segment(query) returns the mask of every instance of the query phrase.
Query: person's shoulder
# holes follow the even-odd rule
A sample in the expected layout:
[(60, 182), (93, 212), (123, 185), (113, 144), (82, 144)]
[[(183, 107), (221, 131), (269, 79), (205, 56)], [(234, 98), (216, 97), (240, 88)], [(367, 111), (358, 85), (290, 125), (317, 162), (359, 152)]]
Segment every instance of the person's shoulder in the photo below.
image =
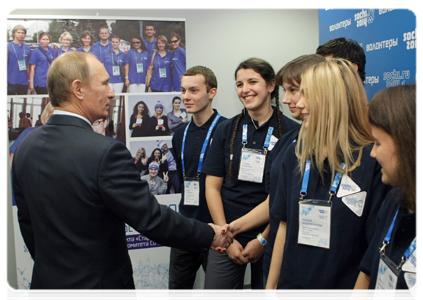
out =
[(182, 139), (184, 132), (186, 128), (190, 123), (191, 122), (188, 122), (184, 124), (176, 129), (174, 133), (174, 138), (176, 139), (178, 138)]

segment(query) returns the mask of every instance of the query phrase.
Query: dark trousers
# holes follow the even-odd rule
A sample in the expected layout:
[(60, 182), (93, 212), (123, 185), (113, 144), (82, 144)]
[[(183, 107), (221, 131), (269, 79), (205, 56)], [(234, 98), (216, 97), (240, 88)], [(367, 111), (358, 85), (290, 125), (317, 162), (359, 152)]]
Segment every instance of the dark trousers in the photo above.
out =
[[(229, 258), (227, 254), (220, 254), (214, 251), (209, 251), (208, 264), (205, 279), (205, 289), (243, 289), (244, 285), (244, 277), (247, 264), (241, 265), (236, 264)], [(263, 263), (263, 257), (261, 257), (259, 261), (255, 263), (250, 263), (251, 271), (251, 289), (263, 289), (263, 271), (262, 267)]]
[(169, 194), (172, 186), (174, 187), (174, 193), (180, 193), (181, 191), (181, 185), (180, 185), (178, 176), (177, 171), (168, 171), (168, 179), (169, 177), (167, 192), (165, 193)]
[(18, 84), (12, 85), (13, 84), (8, 84), (8, 88), (7, 93), (9, 95), (27, 95), (28, 93), (28, 85), (22, 85)]
[(47, 87), (34, 87), (35, 91), (36, 91), (37, 95), (41, 95), (48, 94), (48, 90)]
[(170, 256), (169, 271), (169, 289), (192, 289), (195, 281), (197, 270), (202, 266), (204, 271), (206, 271), (208, 251), (202, 252), (201, 253), (195, 252), (191, 252), (183, 250), (176, 248), (171, 248)]

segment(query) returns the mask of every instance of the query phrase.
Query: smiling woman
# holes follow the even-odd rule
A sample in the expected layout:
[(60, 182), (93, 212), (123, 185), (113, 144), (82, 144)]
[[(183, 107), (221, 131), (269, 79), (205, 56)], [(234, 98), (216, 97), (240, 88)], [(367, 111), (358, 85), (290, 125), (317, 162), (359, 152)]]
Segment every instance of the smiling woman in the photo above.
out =
[[(279, 111), (278, 88), (275, 82), (275, 73), (272, 67), (266, 61), (256, 58), (252, 58), (241, 63), (235, 72), (235, 77), (238, 97), (245, 107), (241, 114), (223, 122), (216, 128), (214, 137), (204, 164), (202, 172), (206, 174), (206, 197), (209, 210), (215, 224), (221, 224), (228, 223), (246, 214), (267, 199), (267, 195), (263, 182), (265, 178), (264, 169), (267, 151), (271, 151), (277, 140), (285, 133), (297, 127), (297, 123), (289, 119)], [(266, 226), (260, 226), (251, 230), (238, 234), (232, 245), (227, 250), (227, 254), (217, 256), (210, 252), (208, 258), (205, 281), (205, 289), (224, 289), (243, 288), (244, 274), (247, 264), (251, 262), (251, 286), (254, 290), (263, 288), (262, 256), (265, 249), (256, 237), (259, 233), (263, 232)], [(271, 101), (274, 97), (277, 107), (272, 106)], [(247, 157), (257, 158), (258, 164)], [(228, 276), (219, 276), (224, 271)]]

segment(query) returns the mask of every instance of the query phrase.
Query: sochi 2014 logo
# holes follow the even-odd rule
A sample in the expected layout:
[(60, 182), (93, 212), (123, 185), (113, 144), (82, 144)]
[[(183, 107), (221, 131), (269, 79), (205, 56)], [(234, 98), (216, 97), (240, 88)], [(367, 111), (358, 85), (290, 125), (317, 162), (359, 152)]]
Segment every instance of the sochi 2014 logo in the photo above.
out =
[(362, 11), (354, 15), (354, 21), (356, 21), (357, 25), (357, 27), (367, 26), (369, 24), (373, 23), (373, 22), (375, 18), (375, 10), (373, 9), (367, 9), (369, 10), (363, 9)]

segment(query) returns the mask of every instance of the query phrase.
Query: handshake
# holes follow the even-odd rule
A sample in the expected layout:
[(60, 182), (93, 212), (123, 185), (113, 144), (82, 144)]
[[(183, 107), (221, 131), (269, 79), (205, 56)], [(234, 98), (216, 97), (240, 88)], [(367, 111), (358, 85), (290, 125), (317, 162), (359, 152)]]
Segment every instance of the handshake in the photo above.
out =
[(213, 229), (215, 233), (215, 236), (210, 248), (215, 251), (219, 252), (221, 254), (225, 253), (227, 248), (231, 245), (234, 239), (235, 234), (234, 233), (232, 229), (231, 231), (230, 225), (226, 224), (223, 226), (216, 225), (212, 223), (207, 224), (210, 225)]

